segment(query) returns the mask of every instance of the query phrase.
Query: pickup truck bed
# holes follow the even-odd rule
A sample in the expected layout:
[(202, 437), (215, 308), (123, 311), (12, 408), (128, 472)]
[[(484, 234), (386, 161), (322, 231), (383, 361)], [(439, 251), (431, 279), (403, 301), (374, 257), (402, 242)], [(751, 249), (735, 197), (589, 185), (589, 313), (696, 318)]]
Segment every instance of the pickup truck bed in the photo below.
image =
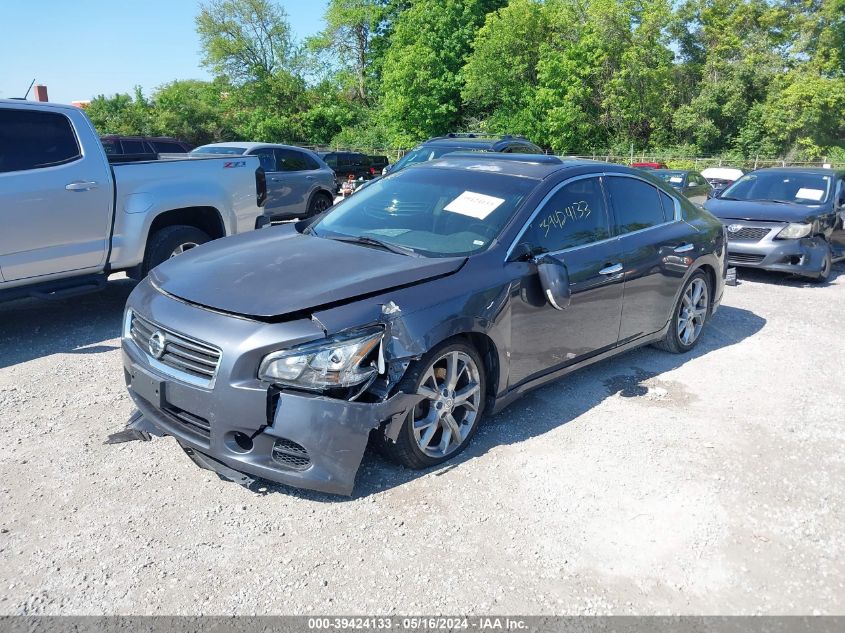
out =
[(163, 260), (208, 241), (254, 229), (265, 223), (262, 207), (266, 194), (265, 176), (256, 157), (192, 159), (182, 158), (110, 165), (92, 124), (81, 110), (71, 106), (0, 100), (0, 223), (5, 228), (0, 234), (0, 299), (27, 293), (57, 292), (119, 270), (139, 278)]

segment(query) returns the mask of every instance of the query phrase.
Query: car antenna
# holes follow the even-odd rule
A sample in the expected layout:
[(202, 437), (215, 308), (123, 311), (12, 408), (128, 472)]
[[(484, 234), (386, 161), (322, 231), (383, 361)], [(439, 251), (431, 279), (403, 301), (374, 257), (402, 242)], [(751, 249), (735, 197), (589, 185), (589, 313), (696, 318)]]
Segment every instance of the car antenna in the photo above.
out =
[(30, 84), (26, 92), (22, 98), (24, 100), (26, 100), (30, 91), (34, 84), (36, 80), (35, 77)]

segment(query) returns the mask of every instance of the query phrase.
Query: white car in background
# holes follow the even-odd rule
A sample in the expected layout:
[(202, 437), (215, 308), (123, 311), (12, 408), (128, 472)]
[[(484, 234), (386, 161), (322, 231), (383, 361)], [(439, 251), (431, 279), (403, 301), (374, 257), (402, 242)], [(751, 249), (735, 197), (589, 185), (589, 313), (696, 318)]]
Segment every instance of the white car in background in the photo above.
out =
[(719, 193), (725, 189), (738, 179), (743, 176), (745, 172), (741, 169), (720, 167), (712, 167), (701, 170), (701, 174), (713, 188), (711, 193), (711, 197), (717, 197)]

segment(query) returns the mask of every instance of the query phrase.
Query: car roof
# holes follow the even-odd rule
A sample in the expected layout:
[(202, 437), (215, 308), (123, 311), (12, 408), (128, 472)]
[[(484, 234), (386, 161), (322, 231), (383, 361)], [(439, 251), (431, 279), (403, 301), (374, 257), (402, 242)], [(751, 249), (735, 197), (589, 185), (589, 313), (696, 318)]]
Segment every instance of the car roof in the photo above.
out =
[(845, 175), (845, 170), (838, 170), (820, 167), (772, 167), (768, 168), (762, 168), (755, 170), (749, 173), (768, 172), (791, 173), (800, 173), (820, 175), (833, 175), (840, 176)]
[(262, 148), (267, 148), (290, 149), (302, 151), (306, 148), (295, 146), (282, 144), (253, 142), (222, 142), (218, 143), (212, 143), (206, 144), (194, 149), (200, 149), (204, 147), (212, 147), (235, 148), (242, 149), (246, 151)]
[(541, 180), (559, 171), (585, 167), (591, 167), (606, 171), (636, 174), (636, 170), (621, 165), (590, 160), (538, 154), (510, 154), (467, 152), (456, 152), (431, 161), (410, 166), (408, 169), (434, 168), (439, 169), (457, 169), (470, 171), (493, 172), (502, 175), (529, 178)]
[(492, 135), (480, 133), (469, 133), (465, 134), (451, 134), (439, 137), (433, 137), (420, 144), (423, 146), (458, 147), (492, 147), (498, 144), (510, 142), (520, 142), (532, 145), (536, 145), (525, 137), (510, 135)]

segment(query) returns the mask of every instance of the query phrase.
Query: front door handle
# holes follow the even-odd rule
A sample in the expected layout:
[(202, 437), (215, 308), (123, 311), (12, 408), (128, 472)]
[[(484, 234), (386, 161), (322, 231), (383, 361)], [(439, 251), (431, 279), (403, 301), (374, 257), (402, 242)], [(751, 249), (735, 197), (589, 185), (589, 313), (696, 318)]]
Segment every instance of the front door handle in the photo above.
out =
[(674, 252), (678, 254), (690, 252), (694, 250), (694, 245), (690, 243), (686, 243), (688, 244), (683, 244), (678, 246), (674, 248)]
[(618, 264), (611, 265), (604, 268), (599, 271), (599, 275), (613, 275), (619, 273), (623, 271), (623, 265), (620, 263), (616, 263)]
[(65, 189), (69, 191), (86, 191), (97, 188), (98, 183), (93, 181), (86, 181), (84, 182), (73, 182), (66, 185)]

